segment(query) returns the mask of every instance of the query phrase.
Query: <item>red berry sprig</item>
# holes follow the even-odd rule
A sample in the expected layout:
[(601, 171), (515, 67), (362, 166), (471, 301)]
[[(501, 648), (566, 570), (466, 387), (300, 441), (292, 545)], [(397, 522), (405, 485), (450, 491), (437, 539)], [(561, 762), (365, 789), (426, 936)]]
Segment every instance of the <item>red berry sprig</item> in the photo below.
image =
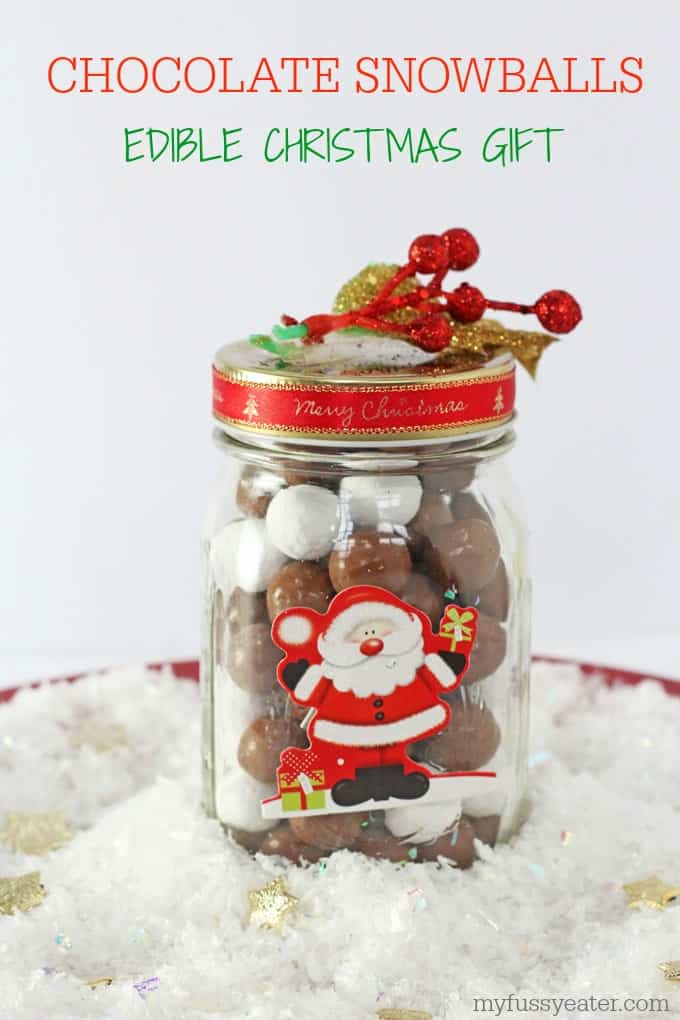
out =
[[(450, 345), (454, 331), (450, 320), (461, 323), (470, 323), (480, 320), (487, 310), (505, 310), (525, 314), (535, 314), (544, 329), (557, 334), (570, 332), (582, 318), (581, 309), (574, 297), (562, 290), (548, 291), (532, 305), (492, 300), (485, 297), (481, 290), (464, 282), (452, 291), (443, 290), (442, 284), (449, 271), (463, 271), (475, 264), (479, 256), (479, 246), (471, 233), (462, 228), (453, 228), (440, 235), (424, 234), (416, 238), (409, 247), (408, 261), (394, 273), (371, 300), (360, 308), (337, 314), (311, 315), (300, 322), (289, 316), (282, 316), (283, 324), (303, 337), (305, 343), (319, 343), (330, 332), (351, 327), (401, 336), (427, 351), (438, 352)], [(402, 282), (415, 278), (417, 273), (431, 276), (430, 281), (400, 295), (394, 293)], [(407, 323), (398, 323), (384, 317), (403, 308), (412, 309), (417, 315)]]

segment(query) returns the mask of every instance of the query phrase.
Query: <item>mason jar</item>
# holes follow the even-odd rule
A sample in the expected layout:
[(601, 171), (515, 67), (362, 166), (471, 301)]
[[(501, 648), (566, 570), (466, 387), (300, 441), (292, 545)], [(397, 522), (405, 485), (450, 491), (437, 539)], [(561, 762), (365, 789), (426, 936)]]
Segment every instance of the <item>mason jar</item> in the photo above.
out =
[(514, 442), (514, 359), (505, 352), (483, 365), (429, 364), (398, 338), (330, 337), (323, 350), (287, 350), (285, 358), (248, 340), (224, 346), (213, 365), (215, 441), (225, 460), (205, 532), (202, 661), (205, 807), (245, 849), (311, 863), (340, 848), (395, 861), (433, 861), (442, 856), (464, 868), (474, 860), (476, 839), (492, 845), (514, 834), (526, 815), (530, 602), (526, 529), (507, 469), (507, 454)]

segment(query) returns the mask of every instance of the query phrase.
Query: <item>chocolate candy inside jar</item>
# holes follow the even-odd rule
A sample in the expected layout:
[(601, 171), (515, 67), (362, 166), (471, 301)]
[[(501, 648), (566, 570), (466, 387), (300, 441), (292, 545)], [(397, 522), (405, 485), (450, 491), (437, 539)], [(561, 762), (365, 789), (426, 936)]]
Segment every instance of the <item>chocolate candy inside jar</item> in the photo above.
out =
[[(339, 293), (335, 315), (311, 317), (221, 348), (214, 363), (215, 441), (227, 465), (209, 515), (204, 545), (205, 586), (202, 661), (205, 805), (235, 841), (249, 852), (277, 855), (297, 863), (314, 862), (342, 849), (393, 862), (448, 861), (462, 868), (472, 865), (481, 844), (509, 840), (526, 816), (530, 587), (527, 569), (526, 532), (505, 465), (513, 434), (516, 359), (532, 369), (550, 338), (479, 319), (486, 300), (478, 290), (443, 292), (438, 238), (424, 240), (405, 267), (369, 267)], [(428, 326), (419, 312), (430, 290), (408, 290), (416, 270), (434, 274), (431, 293), (449, 301), (447, 316)], [(550, 318), (556, 331), (567, 313), (575, 319), (573, 298), (556, 291), (519, 310)], [(453, 269), (467, 268), (475, 251), (444, 234)]]

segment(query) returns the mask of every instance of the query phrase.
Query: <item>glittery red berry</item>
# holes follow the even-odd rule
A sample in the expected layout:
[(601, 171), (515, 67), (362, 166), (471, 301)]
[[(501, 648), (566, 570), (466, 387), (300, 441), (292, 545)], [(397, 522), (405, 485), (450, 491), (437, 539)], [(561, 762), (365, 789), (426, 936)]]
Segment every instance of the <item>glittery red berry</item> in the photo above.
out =
[(542, 326), (549, 331), (555, 333), (568, 333), (578, 324), (582, 317), (581, 309), (578, 303), (572, 295), (565, 291), (559, 290), (552, 290), (541, 296), (535, 304), (535, 312)]
[(452, 334), (451, 325), (443, 314), (434, 313), (412, 323), (409, 330), (411, 339), (424, 350), (431, 352), (436, 352), (444, 349), (450, 343)]
[(426, 234), (418, 236), (412, 243), (409, 250), (409, 260), (417, 271), (425, 273), (434, 273), (447, 267), (449, 260), (449, 252), (448, 247), (444, 239), (438, 235)]
[(468, 269), (477, 261), (480, 252), (479, 247), (473, 235), (464, 228), (454, 228), (448, 230), (441, 235), (447, 245), (449, 256), (448, 264), (450, 269), (457, 271), (462, 271)]
[(462, 323), (470, 323), (478, 320), (482, 317), (487, 306), (485, 297), (479, 289), (463, 283), (447, 296), (447, 304), (450, 314), (458, 321)]

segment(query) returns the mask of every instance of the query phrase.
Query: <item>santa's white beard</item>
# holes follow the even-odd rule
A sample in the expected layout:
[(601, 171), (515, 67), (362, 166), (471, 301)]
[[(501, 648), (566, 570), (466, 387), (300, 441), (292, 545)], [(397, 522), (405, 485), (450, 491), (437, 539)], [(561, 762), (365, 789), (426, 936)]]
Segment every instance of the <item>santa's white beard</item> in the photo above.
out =
[(344, 667), (325, 661), (322, 665), (324, 676), (331, 680), (338, 691), (351, 692), (357, 697), (384, 696), (391, 694), (397, 687), (406, 686), (414, 681), (418, 669), (424, 664), (423, 640), (419, 640), (414, 647), (399, 654), (383, 652), (377, 655), (365, 657), (359, 662)]

